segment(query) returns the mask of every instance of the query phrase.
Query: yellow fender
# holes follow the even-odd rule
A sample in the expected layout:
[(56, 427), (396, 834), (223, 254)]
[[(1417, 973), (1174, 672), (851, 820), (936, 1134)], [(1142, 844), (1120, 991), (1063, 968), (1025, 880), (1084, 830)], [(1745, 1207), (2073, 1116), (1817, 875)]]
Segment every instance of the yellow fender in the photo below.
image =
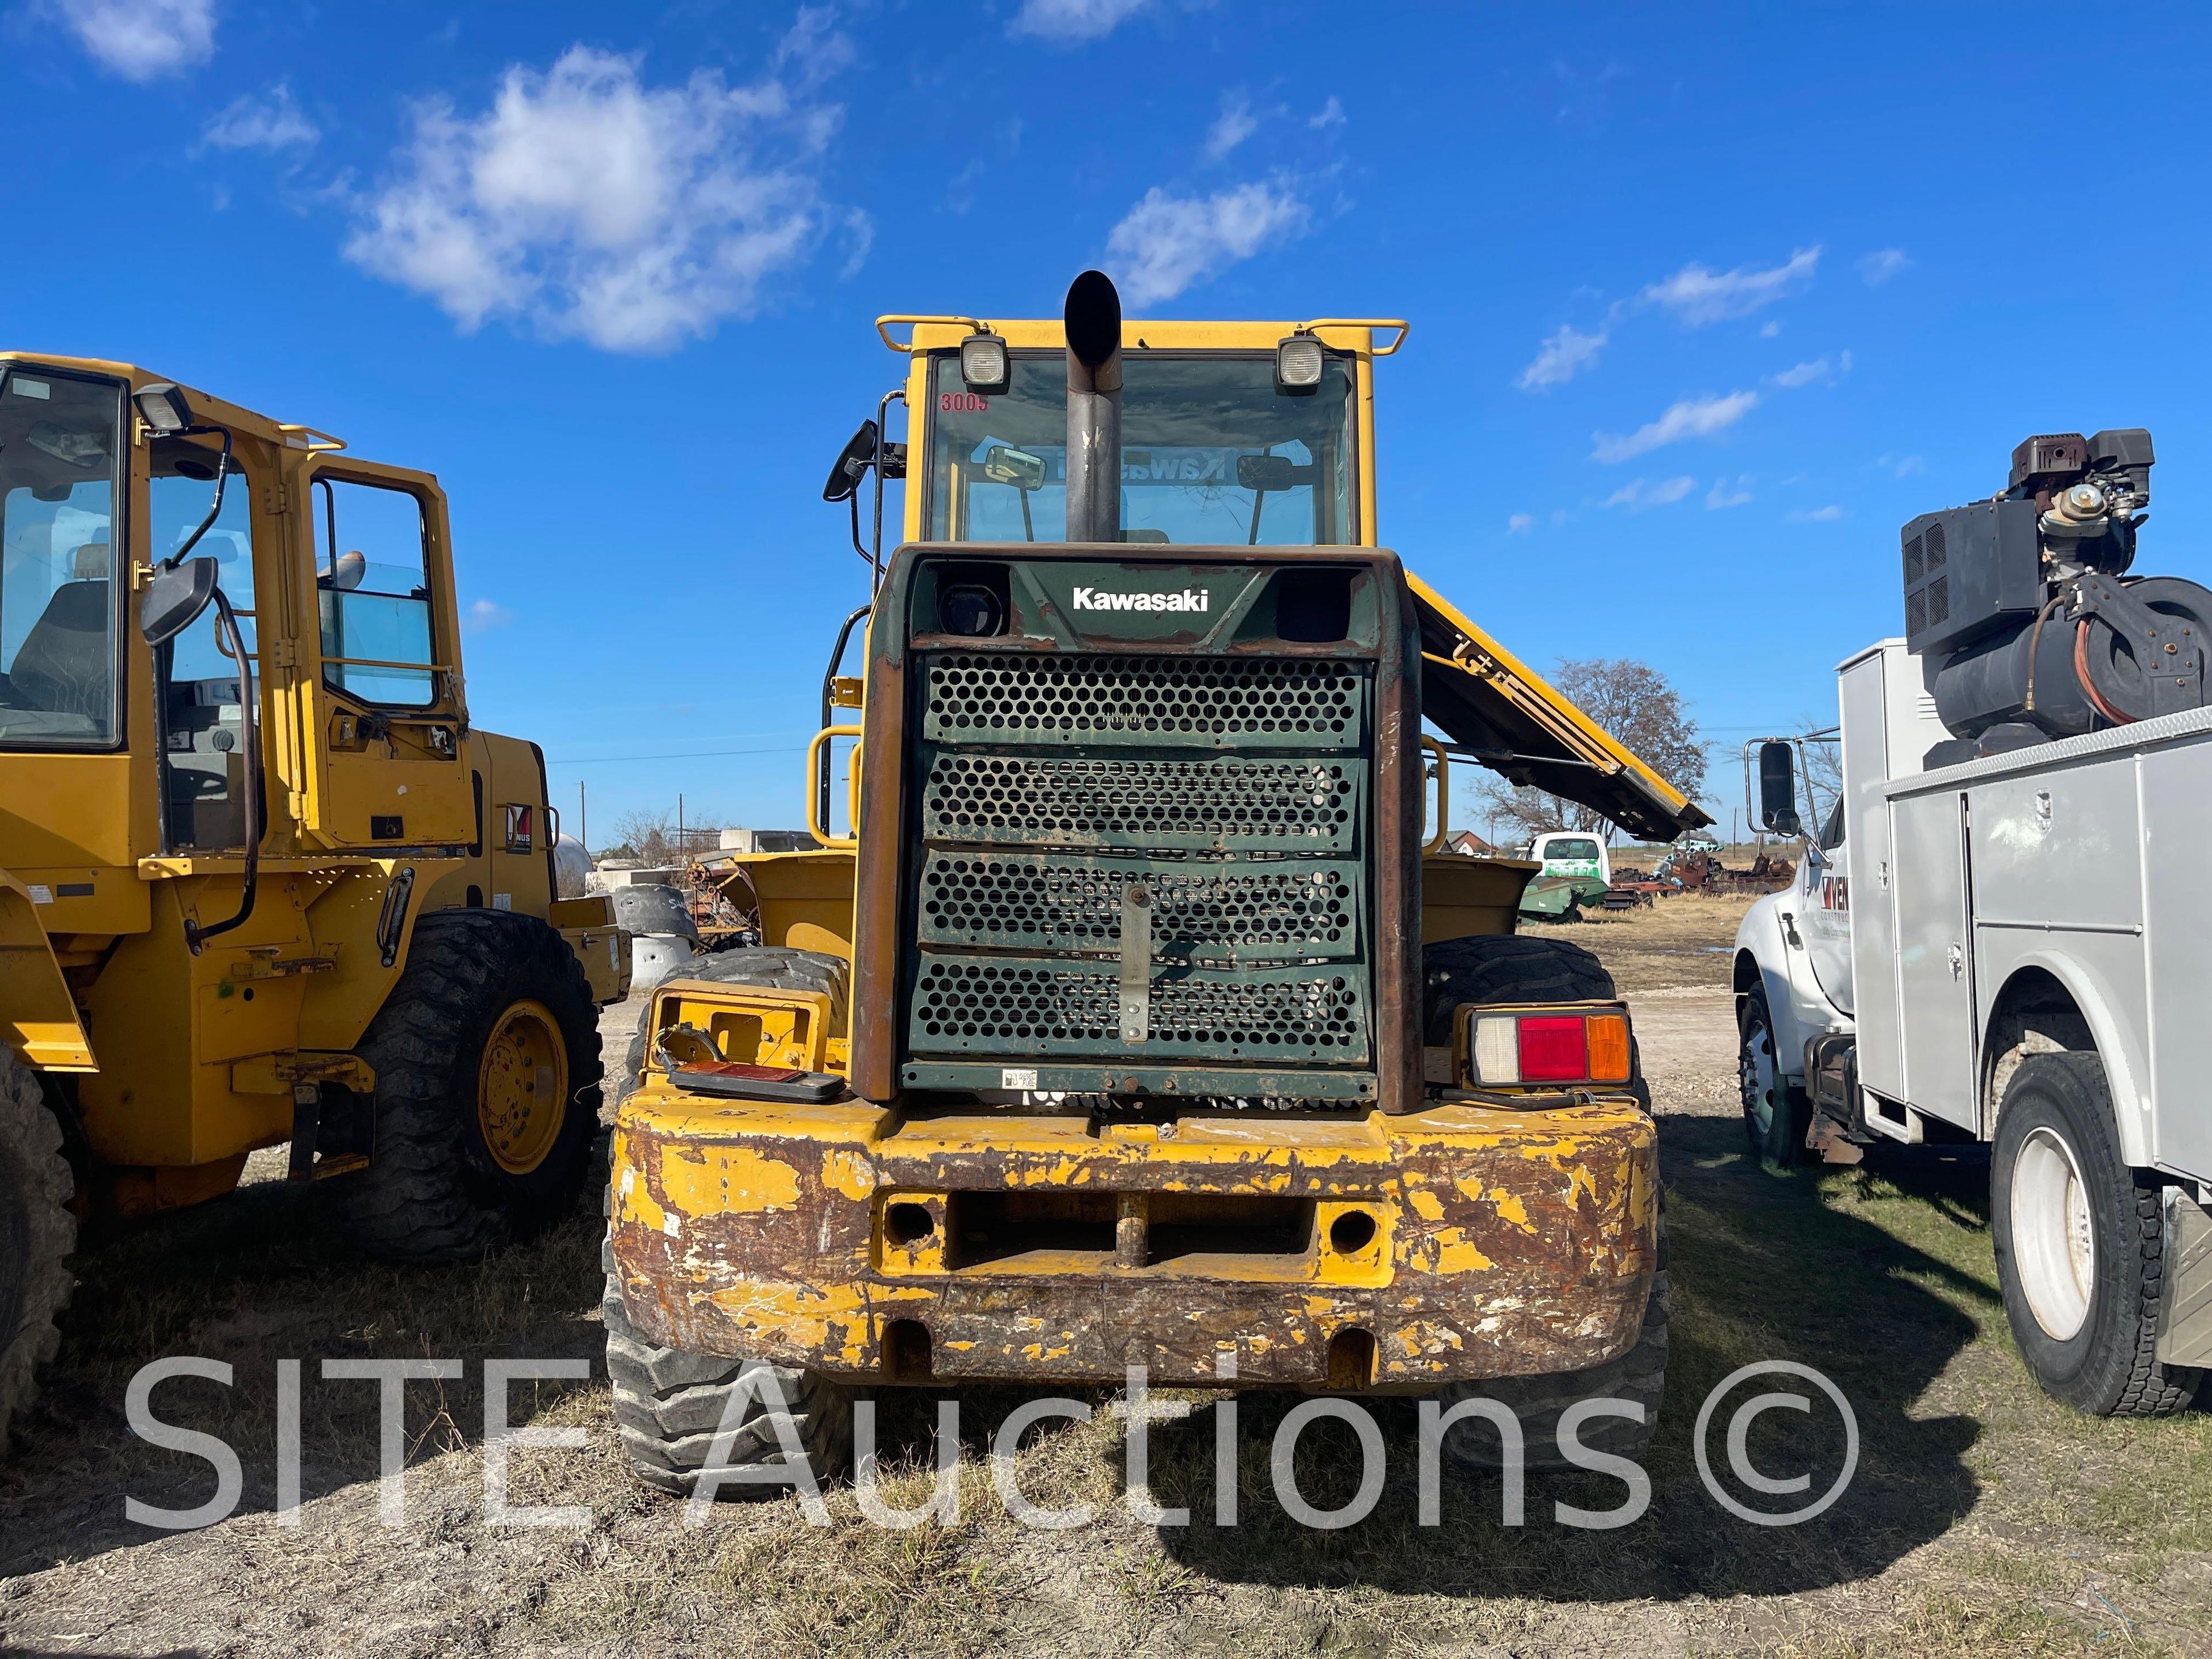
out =
[(8, 872), (0, 869), (0, 1036), (24, 1063), (33, 1069), (70, 1072), (94, 1072), (99, 1070), (77, 1010), (37, 911), (33, 891)]

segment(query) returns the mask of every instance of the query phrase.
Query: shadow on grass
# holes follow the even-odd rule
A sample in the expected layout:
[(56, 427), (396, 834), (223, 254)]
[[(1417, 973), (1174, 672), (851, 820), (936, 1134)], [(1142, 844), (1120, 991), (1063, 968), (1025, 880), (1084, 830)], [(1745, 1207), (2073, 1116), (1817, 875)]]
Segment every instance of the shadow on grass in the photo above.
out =
[[(164, 1535), (125, 1518), (125, 1496), (173, 1510), (204, 1504), (216, 1489), (215, 1474), (205, 1459), (155, 1447), (131, 1433), (125, 1414), (130, 1379), (149, 1361), (191, 1354), (231, 1364), (232, 1386), (194, 1376), (164, 1381), (152, 1395), (153, 1415), (166, 1423), (218, 1436), (237, 1449), (245, 1478), (239, 1516), (274, 1509), (278, 1359), (301, 1359), (301, 1496), (307, 1499), (378, 1475), (380, 1391), (375, 1382), (322, 1379), (325, 1358), (459, 1358), (461, 1377), (405, 1384), (405, 1433), (410, 1464), (483, 1438), (484, 1358), (579, 1357), (600, 1365), (603, 1328), (590, 1318), (601, 1296), (598, 1206), (478, 1264), (407, 1267), (364, 1260), (336, 1225), (321, 1194), (277, 1182), (252, 1184), (217, 1202), (87, 1237), (76, 1261), (79, 1284), (64, 1325), (63, 1347), (33, 1411), (17, 1415), (12, 1456), (0, 1466), (0, 1577), (50, 1567)], [(517, 1382), (510, 1389), (510, 1420), (523, 1420), (586, 1382)]]

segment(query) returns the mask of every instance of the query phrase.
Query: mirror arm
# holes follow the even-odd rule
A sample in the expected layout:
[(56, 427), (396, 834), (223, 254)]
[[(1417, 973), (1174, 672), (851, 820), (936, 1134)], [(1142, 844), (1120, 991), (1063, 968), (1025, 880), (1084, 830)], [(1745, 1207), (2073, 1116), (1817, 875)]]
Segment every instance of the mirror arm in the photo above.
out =
[(228, 478), (231, 471), (233, 437), (228, 428), (218, 425), (201, 424), (185, 428), (181, 435), (213, 432), (222, 435), (222, 449), (216, 477), (216, 487), (211, 506), (204, 520), (179, 549), (161, 563), (162, 568), (174, 568), (188, 556), (220, 516), (223, 506)]
[(884, 486), (884, 461), (887, 447), (885, 431), (889, 407), (895, 401), (903, 404), (907, 399), (904, 389), (895, 386), (880, 398), (876, 424), (876, 446), (872, 463), (873, 477), (873, 528), (869, 557), (872, 567), (872, 595), (882, 580), (881, 550)]
[(244, 823), (244, 880), (240, 908), (229, 919), (204, 928), (189, 918), (185, 922), (185, 936), (191, 955), (198, 956), (206, 939), (233, 931), (248, 920), (255, 907), (259, 843), (263, 830), (260, 810), (258, 719), (252, 667), (234, 611), (219, 586), (213, 595), (220, 624), (228, 637), (240, 674), (242, 814)]

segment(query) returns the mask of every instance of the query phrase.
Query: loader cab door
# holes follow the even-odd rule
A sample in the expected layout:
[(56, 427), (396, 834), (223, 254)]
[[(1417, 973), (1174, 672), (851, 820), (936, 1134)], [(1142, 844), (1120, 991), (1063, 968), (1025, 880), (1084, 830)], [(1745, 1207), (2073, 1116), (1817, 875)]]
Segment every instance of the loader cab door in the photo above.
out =
[(311, 779), (305, 828), (327, 846), (362, 850), (469, 844), (478, 837), (473, 793), (464, 757), (465, 717), (444, 498), (426, 476), (356, 462), (319, 459), (301, 466), (289, 495), (299, 520), (309, 605), (301, 632), (313, 672), (302, 675)]

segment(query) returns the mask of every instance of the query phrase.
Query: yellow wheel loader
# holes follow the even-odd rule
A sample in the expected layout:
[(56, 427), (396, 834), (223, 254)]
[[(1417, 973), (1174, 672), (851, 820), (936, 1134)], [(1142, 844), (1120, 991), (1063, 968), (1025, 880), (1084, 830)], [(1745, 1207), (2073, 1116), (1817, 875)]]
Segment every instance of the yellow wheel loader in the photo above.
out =
[[(1610, 1395), (1647, 1408), (1584, 1431), (1583, 1443), (1632, 1452), (1650, 1432), (1664, 1379), (1668, 1279), (1652, 1124), (1626, 1010), (1597, 959), (1570, 943), (1513, 933), (1529, 864), (1443, 854), (1449, 770), (1466, 762), (1592, 805), (1641, 834), (1665, 840), (1706, 818), (1376, 542), (1373, 368), (1406, 337), (1403, 323), (1126, 323), (1107, 278), (1079, 277), (1056, 321), (887, 317), (878, 325), (908, 370), (830, 477), (877, 583), (834, 649), (806, 791), (818, 851), (739, 857), (732, 883), (764, 941), (659, 988), (641, 1023), (614, 1131), (605, 1305), (615, 1413), (635, 1472), (674, 1493), (846, 1453), (853, 1390), (886, 1385), (1120, 1385), (1135, 1364), (1158, 1386), (1495, 1395), (1522, 1413), (1531, 1462), (1557, 1456), (1547, 1428), (1577, 1398)], [(885, 477), (905, 478), (905, 542), (883, 567), (861, 534), (860, 487), (872, 473), (879, 527)], [(847, 641), (865, 623), (865, 672), (842, 674)], [(908, 407), (908, 442), (883, 436), (891, 401)], [(1480, 1459), (1481, 1431), (1464, 1429), (1446, 1449)]]
[(254, 1149), (289, 1145), (291, 1178), (320, 1182), (366, 1248), (395, 1258), (460, 1259), (566, 1212), (591, 1170), (601, 1073), (594, 1006), (627, 994), (628, 955), (603, 899), (557, 901), (550, 866), (557, 826), (536, 746), (471, 728), (464, 691), (446, 501), (431, 475), (354, 459), (334, 437), (266, 417), (120, 363), (0, 353), (0, 1443), (56, 1340), (78, 1221), (148, 1214), (228, 1193)]

